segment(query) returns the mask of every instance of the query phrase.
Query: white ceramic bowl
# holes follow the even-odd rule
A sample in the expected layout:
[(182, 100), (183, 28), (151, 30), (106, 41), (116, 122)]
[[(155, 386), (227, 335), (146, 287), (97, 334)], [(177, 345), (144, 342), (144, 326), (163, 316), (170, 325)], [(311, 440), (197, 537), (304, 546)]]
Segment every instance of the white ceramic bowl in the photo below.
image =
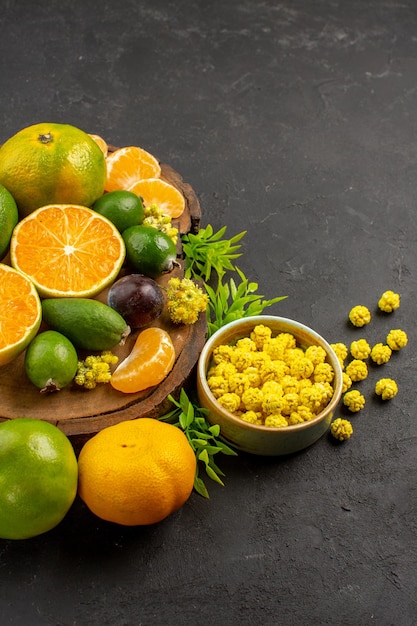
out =
[[(342, 371), (337, 356), (326, 340), (310, 328), (296, 321), (276, 316), (261, 315), (239, 319), (226, 325), (213, 334), (206, 342), (199, 358), (197, 369), (197, 392), (200, 405), (208, 410), (207, 420), (212, 424), (220, 424), (221, 436), (229, 443), (240, 450), (254, 454), (267, 456), (284, 455), (299, 451), (315, 443), (328, 429), (342, 394)], [(241, 338), (248, 337), (255, 326), (261, 324), (270, 327), (274, 335), (283, 332), (292, 334), (296, 339), (298, 345), (305, 349), (312, 345), (321, 346), (327, 353), (326, 361), (332, 366), (335, 373), (333, 382), (334, 394), (325, 409), (310, 421), (281, 428), (273, 428), (249, 423), (225, 410), (212, 394), (207, 382), (207, 372), (210, 366), (214, 348), (222, 344), (232, 344)]]

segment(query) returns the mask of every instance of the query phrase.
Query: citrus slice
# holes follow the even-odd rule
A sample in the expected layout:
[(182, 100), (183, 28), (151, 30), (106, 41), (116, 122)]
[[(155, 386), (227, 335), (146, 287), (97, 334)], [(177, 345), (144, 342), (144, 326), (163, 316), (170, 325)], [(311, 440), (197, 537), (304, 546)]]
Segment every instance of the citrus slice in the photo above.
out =
[(158, 160), (151, 154), (140, 147), (132, 146), (120, 148), (109, 154), (106, 159), (107, 171), (107, 180), (105, 186), (106, 191), (111, 191), (121, 189), (128, 190), (130, 186), (140, 180), (148, 178), (158, 178), (161, 173), (161, 169)]
[(40, 327), (42, 315), (40, 299), (33, 283), (24, 275), (7, 265), (0, 263), (0, 366), (9, 363), (23, 351), (34, 337)]
[(149, 327), (139, 333), (131, 353), (118, 365), (111, 378), (110, 383), (117, 390), (126, 393), (134, 393), (160, 384), (172, 369), (175, 361), (175, 350), (169, 334), (164, 330), (158, 327)]
[(97, 144), (99, 146), (105, 157), (107, 157), (108, 151), (108, 145), (106, 141), (100, 136), (96, 134), (93, 134), (89, 133), (89, 135)]
[(177, 218), (181, 216), (185, 208), (185, 198), (177, 188), (165, 181), (159, 178), (149, 178), (136, 182), (128, 189), (142, 198), (145, 207), (149, 207), (152, 205), (156, 205), (160, 208), (164, 215), (168, 215), (172, 218)]
[(100, 292), (114, 280), (121, 269), (125, 256), (125, 247), (124, 242), (118, 230), (108, 219), (87, 207), (67, 204), (43, 206), (19, 222), (13, 233), (10, 246), (11, 266), (21, 271), (32, 280), (41, 296), (46, 297), (90, 297)]

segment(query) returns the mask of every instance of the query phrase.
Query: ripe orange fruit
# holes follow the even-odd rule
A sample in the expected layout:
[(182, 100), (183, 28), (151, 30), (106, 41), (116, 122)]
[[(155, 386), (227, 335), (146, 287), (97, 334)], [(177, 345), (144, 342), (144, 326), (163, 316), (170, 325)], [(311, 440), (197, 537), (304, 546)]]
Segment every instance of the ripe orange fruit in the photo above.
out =
[(132, 351), (117, 367), (113, 373), (110, 381), (113, 388), (125, 393), (134, 393), (159, 384), (172, 369), (175, 361), (175, 350), (169, 333), (158, 327), (149, 327), (139, 333)]
[(36, 334), (41, 324), (42, 313), (40, 299), (33, 283), (24, 275), (5, 264), (0, 264), (0, 366), (7, 364), (19, 355), (29, 344)]
[(100, 148), (104, 155), (106, 157), (108, 153), (108, 145), (106, 141), (100, 136), (96, 134), (93, 134), (89, 133), (89, 135), (97, 144)]
[(0, 148), (0, 181), (13, 196), (17, 204), (20, 214), (24, 216), (41, 206), (57, 203), (70, 203), (89, 206), (103, 194), (106, 177), (106, 166), (104, 154), (95, 141), (85, 132), (71, 125), (48, 123), (40, 123), (23, 129), (7, 140)]
[(7, 539), (24, 539), (36, 536), (52, 529), (63, 519), (76, 497), (78, 473), (77, 460), (72, 446), (69, 440), (56, 426), (41, 420), (25, 418), (6, 421), (0, 424), (0, 506), (1, 510), (0, 523), (0, 537)]
[(117, 276), (125, 258), (125, 246), (121, 235), (115, 226), (106, 218), (86, 207), (69, 204), (43, 206), (19, 222), (14, 229), (10, 245), (11, 266), (20, 270), (32, 280), (42, 297), (89, 297), (95, 295), (111, 283)]
[(153, 524), (159, 522), (178, 509), (187, 501), (193, 488), (196, 469), (196, 457), (183, 431), (172, 425), (149, 418), (140, 418), (135, 420), (122, 422), (104, 429), (87, 441), (81, 450), (78, 460), (79, 474), (79, 495), (91, 511), (101, 519), (128, 526)]
[(172, 218), (177, 218), (181, 216), (185, 208), (185, 201), (184, 197), (178, 189), (169, 183), (159, 178), (151, 178), (139, 181), (130, 186), (129, 190), (141, 197), (145, 206), (157, 205), (162, 210), (163, 214), (170, 216)]
[(107, 171), (107, 178), (105, 186), (106, 191), (121, 190), (128, 190), (131, 185), (140, 180), (146, 178), (160, 177), (161, 169), (159, 163), (155, 157), (140, 147), (132, 146), (119, 148), (108, 155), (106, 159)]

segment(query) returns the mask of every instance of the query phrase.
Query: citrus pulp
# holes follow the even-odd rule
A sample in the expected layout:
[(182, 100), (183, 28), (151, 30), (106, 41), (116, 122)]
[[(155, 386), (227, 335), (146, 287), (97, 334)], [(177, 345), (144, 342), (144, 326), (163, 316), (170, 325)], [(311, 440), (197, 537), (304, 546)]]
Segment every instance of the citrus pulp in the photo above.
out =
[(70, 203), (89, 206), (103, 194), (106, 177), (106, 166), (104, 154), (94, 139), (82, 130), (70, 125), (53, 123), (41, 123), (24, 128), (8, 139), (0, 148), (0, 183), (4, 185), (15, 199), (21, 216), (25, 216), (41, 206), (56, 203)]
[(175, 426), (148, 418), (140, 418), (135, 420), (127, 421), (105, 428), (87, 442), (81, 450), (78, 461), (79, 465), (79, 495), (93, 513), (104, 520), (128, 526), (153, 524), (159, 522), (178, 509), (186, 502), (192, 491), (196, 469), (196, 460), (195, 455), (184, 433)]
[(117, 276), (125, 258), (125, 246), (121, 235), (115, 226), (106, 218), (87, 207), (67, 204), (42, 206), (20, 221), (14, 229), (10, 245), (11, 264), (29, 277), (43, 297), (89, 297), (95, 295), (111, 283)]
[(175, 360), (175, 348), (168, 332), (158, 327), (150, 327), (140, 332), (130, 354), (118, 365), (111, 378), (110, 382), (114, 389), (126, 393), (134, 393), (159, 384), (168, 374), (172, 370)]
[(39, 296), (34, 285), (26, 276), (7, 265), (0, 263), (0, 366), (9, 363), (23, 351), (38, 332), (42, 318), (41, 304)]
[(108, 145), (107, 143), (100, 135), (89, 133), (89, 136), (95, 141), (102, 151), (105, 157), (107, 156), (108, 152)]
[(34, 419), (21, 418), (0, 423), (0, 537), (6, 539), (25, 539), (47, 532), (61, 522), (74, 501), (77, 491), (77, 481), (78, 473), (76, 456), (69, 440), (59, 429), (50, 423)]
[(135, 146), (129, 146), (127, 147), (119, 148), (108, 154), (106, 159), (107, 173), (107, 178), (105, 186), (106, 191), (111, 191), (119, 189), (128, 190), (131, 185), (144, 178), (159, 177), (161, 172), (160, 164), (154, 156), (142, 148)]
[(140, 180), (129, 187), (129, 190), (141, 197), (145, 206), (148, 207), (155, 205), (159, 207), (164, 215), (168, 215), (172, 218), (177, 218), (181, 216), (185, 208), (185, 199), (181, 192), (174, 186), (160, 178), (147, 178), (149, 179)]

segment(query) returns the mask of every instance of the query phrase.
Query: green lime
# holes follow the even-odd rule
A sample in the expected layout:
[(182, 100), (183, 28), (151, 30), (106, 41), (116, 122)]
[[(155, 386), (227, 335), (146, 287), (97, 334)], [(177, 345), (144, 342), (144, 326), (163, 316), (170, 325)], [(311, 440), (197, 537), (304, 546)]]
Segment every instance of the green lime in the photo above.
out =
[(30, 381), (43, 392), (50, 392), (59, 390), (68, 385), (73, 379), (77, 370), (78, 356), (75, 348), (68, 338), (56, 331), (49, 330), (41, 333), (36, 336), (29, 345), (26, 351), (24, 364), (26, 373)]
[(92, 209), (96, 211), (111, 221), (121, 233), (129, 227), (135, 225), (142, 223), (144, 216), (144, 208), (141, 198), (132, 192), (125, 190), (116, 190), (105, 194), (93, 204)]
[(8, 249), (13, 230), (18, 221), (18, 211), (16, 203), (14, 199), (8, 190), (4, 186), (0, 184), (0, 260), (4, 257)]
[(145, 275), (151, 278), (156, 279), (164, 273), (172, 271), (176, 261), (176, 247), (171, 238), (161, 231), (151, 226), (140, 225), (130, 227), (123, 232), (122, 236), (125, 242), (126, 250), (126, 257), (128, 262), (134, 271)]
[(20, 418), (0, 423), (0, 537), (4, 539), (24, 539), (36, 536), (49, 531), (61, 522), (70, 508), (76, 496), (78, 476), (77, 460), (71, 443), (64, 433), (50, 423), (38, 419)]

